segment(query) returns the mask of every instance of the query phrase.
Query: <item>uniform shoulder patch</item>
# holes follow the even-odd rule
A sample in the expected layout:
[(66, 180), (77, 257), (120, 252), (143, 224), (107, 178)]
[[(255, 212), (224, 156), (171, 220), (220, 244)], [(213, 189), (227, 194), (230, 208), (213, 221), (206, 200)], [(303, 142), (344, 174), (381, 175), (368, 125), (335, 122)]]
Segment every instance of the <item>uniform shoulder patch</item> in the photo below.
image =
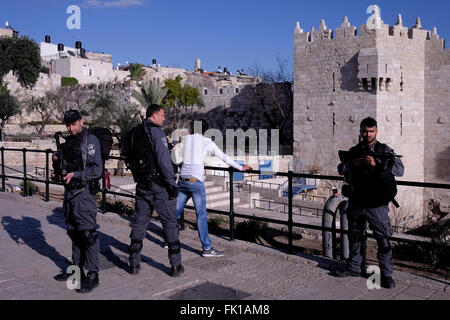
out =
[(88, 154), (88, 155), (92, 156), (94, 155), (96, 150), (95, 149), (95, 145), (93, 144), (88, 144), (87, 150)]
[(162, 143), (167, 147), (168, 147), (168, 144), (167, 139), (165, 136), (161, 138)]

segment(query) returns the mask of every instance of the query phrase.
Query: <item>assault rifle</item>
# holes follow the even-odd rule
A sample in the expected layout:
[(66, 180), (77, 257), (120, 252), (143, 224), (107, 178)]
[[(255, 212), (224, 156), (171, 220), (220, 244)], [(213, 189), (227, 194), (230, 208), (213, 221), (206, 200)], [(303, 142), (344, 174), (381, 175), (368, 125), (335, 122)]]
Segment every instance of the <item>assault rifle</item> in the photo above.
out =
[(371, 150), (369, 146), (360, 139), (360, 141), (355, 150), (351, 152), (350, 151), (338, 150), (339, 157), (341, 162), (345, 162), (354, 160), (360, 158), (364, 158), (368, 156), (372, 156), (373, 158), (377, 158), (383, 160), (383, 162), (387, 160), (392, 160), (395, 158), (401, 158), (403, 155), (398, 155), (393, 152), (385, 153), (375, 152)]
[(58, 163), (57, 166), (57, 170), (55, 170), (55, 175), (54, 180), (60, 182), (64, 183), (63, 177), (68, 173), (65, 166), (65, 162), (63, 158), (63, 152), (61, 147), (60, 138), (62, 136), (62, 132), (55, 132), (54, 137), (56, 142)]

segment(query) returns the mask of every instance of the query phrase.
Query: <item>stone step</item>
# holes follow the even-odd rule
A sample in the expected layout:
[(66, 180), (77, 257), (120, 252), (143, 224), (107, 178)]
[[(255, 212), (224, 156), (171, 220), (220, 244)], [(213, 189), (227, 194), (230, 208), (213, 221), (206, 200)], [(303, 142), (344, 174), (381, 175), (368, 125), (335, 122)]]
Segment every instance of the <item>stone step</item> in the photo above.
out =
[[(229, 205), (230, 202), (229, 199), (225, 199), (217, 201), (218, 200), (208, 200), (208, 198), (207, 197), (206, 207), (209, 208), (213, 208), (219, 206), (224, 206)], [(191, 198), (188, 200), (186, 205), (193, 206), (194, 206), (194, 204), (192, 198)], [(239, 204), (240, 202), (240, 198), (234, 198), (233, 201), (234, 204)]]
[(211, 194), (218, 193), (218, 192), (223, 193), (223, 188), (220, 186), (215, 186), (213, 187), (207, 187), (206, 186), (205, 191), (207, 195)]

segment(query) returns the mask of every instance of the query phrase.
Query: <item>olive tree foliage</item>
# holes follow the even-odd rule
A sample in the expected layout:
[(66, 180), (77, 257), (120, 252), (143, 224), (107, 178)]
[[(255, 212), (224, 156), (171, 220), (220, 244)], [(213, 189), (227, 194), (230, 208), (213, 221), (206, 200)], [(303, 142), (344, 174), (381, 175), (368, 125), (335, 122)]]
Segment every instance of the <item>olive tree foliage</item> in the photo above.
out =
[(41, 138), (43, 138), (45, 134), (45, 127), (50, 124), (54, 121), (59, 107), (62, 102), (57, 92), (53, 91), (46, 91), (43, 96), (35, 97), (36, 96), (24, 97), (22, 99), (22, 103), (25, 110), (29, 113), (34, 113), (39, 116), (39, 120), (30, 122), (29, 124), (33, 125)]
[(7, 84), (3, 83), (0, 83), (0, 122), (1, 120), (0, 127), (0, 141), (3, 141), (3, 131), (6, 124), (9, 118), (13, 116), (21, 113), (21, 105), (16, 97), (10, 94)]
[[(187, 84), (182, 85), (181, 82), (182, 78), (178, 76), (174, 79), (166, 79), (164, 88), (168, 90), (166, 96), (163, 101), (163, 105), (169, 110), (168, 117), (173, 121), (169, 126), (169, 130), (175, 130), (181, 126), (185, 126), (187, 122), (191, 120), (193, 112), (194, 106), (203, 107), (204, 105), (201, 95), (198, 89)], [(183, 123), (179, 122), (183, 119)]]
[(3, 78), (6, 74), (12, 70), (17, 77), (19, 82), (23, 87), (30, 88), (35, 84), (38, 78), (41, 67), (40, 49), (37, 43), (26, 36), (19, 37), (0, 37), (0, 78)]
[(96, 126), (108, 128), (120, 143), (123, 134), (131, 129), (140, 123), (140, 116), (141, 112), (139, 106), (135, 104), (131, 104), (121, 105), (114, 96), (100, 91), (95, 97), (91, 98), (88, 102), (88, 111), (91, 126)]

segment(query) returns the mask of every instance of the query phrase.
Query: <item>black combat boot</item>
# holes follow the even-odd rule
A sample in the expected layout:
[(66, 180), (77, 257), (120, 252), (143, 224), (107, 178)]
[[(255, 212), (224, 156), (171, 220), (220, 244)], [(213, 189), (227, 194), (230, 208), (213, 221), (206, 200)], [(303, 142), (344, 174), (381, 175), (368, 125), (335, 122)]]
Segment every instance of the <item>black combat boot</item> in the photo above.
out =
[(396, 284), (392, 277), (390, 276), (383, 276), (382, 274), (381, 279), (381, 286), (384, 288), (391, 289), (395, 288)]
[(99, 280), (98, 273), (93, 271), (89, 271), (86, 276), (84, 280), (81, 283), (81, 287), (80, 289), (76, 289), (77, 292), (82, 293), (88, 293), (90, 292), (99, 285)]
[(169, 274), (172, 277), (177, 277), (184, 272), (184, 268), (181, 264), (176, 267), (172, 266), (170, 271)]
[(141, 268), (141, 265), (139, 264), (135, 265), (130, 265), (130, 274), (135, 275), (137, 275), (139, 272)]
[[(69, 277), (74, 275), (74, 273), (68, 273), (64, 271), (61, 272), (61, 273), (55, 276), (54, 277), (55, 280), (60, 281), (66, 281), (70, 278)], [(84, 271), (83, 267), (80, 267), (80, 271), (81, 281), (83, 281), (85, 277)]]
[(345, 268), (338, 269), (334, 271), (334, 275), (337, 277), (360, 277), (361, 275), (361, 273), (350, 270), (348, 267), (343, 267)]

